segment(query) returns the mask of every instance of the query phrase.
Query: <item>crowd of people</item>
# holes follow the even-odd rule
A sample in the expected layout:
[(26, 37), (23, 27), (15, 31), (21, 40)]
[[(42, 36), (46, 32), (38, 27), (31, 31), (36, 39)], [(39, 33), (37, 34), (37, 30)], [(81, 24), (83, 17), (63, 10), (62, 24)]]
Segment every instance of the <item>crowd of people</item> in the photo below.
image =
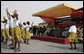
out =
[[(39, 26), (33, 26), (33, 28), (32, 31), (34, 31), (32, 32), (33, 33), (33, 35), (36, 35), (36, 36), (52, 36), (52, 37), (58, 37), (58, 38), (68, 38), (69, 37), (69, 32), (68, 31), (70, 27), (70, 25), (68, 27), (64, 27), (64, 28), (60, 27), (58, 29), (57, 27), (43, 26), (43, 27), (39, 27)], [(77, 27), (77, 34), (79, 32), (79, 35), (80, 37), (83, 37), (83, 28), (81, 26), (80, 27)], [(80, 28), (81, 27), (81, 28)]]
[[(33, 26), (32, 29), (33, 27), (32, 31), (33, 35), (38, 36), (48, 36), (61, 38), (65, 36), (68, 37), (67, 35), (68, 33), (67, 34), (63, 36), (61, 33), (62, 33), (62, 31), (66, 31), (64, 30), (68, 31), (68, 29), (63, 30), (59, 28), (47, 26), (40, 27), (38, 26)], [(64, 34), (65, 33), (63, 33), (63, 34)]]
[(33, 26), (32, 29), (33, 35), (44, 36), (45, 30), (46, 32), (46, 27), (45, 26), (43, 27), (38, 27), (40, 26), (36, 27), (38, 26)]

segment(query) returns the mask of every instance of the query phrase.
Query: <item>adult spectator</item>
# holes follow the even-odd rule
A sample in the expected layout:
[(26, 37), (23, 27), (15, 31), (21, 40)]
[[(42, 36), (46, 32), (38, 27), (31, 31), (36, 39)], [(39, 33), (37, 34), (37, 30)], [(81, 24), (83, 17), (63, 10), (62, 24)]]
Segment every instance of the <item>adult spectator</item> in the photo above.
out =
[(37, 31), (36, 32), (37, 34), (35, 35), (39, 35), (39, 27), (37, 27)]
[(46, 37), (47, 36), (50, 36), (50, 31), (51, 29), (48, 25), (45, 32)]
[(65, 38), (67, 37), (67, 31), (65, 29), (62, 33), (62, 37)]
[(35, 25), (33, 28), (33, 35), (36, 35), (36, 30), (37, 30)]
[(40, 27), (39, 30), (39, 36), (42, 36), (42, 27)]
[(46, 29), (45, 25), (42, 29), (42, 36), (46, 35), (44, 34), (46, 30)]
[(50, 31), (50, 36), (54, 37), (55, 35), (55, 31), (53, 27)]

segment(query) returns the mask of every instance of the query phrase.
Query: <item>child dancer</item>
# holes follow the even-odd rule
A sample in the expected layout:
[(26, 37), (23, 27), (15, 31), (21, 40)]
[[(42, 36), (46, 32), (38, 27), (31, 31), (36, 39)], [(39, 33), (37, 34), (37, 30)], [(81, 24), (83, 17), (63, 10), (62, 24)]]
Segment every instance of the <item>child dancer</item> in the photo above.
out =
[(24, 43), (26, 43), (26, 23), (25, 22), (23, 23), (24, 27), (23, 29), (24, 35)]
[[(15, 16), (14, 21), (15, 25), (14, 23), (15, 27), (14, 29), (15, 33), (15, 38), (14, 36), (15, 41), (15, 45), (14, 48), (15, 46), (15, 51), (20, 51), (20, 47), (21, 37), (20, 29), (18, 21), (18, 14), (16, 13), (17, 11), (15, 9), (15, 15), (14, 13)], [(18, 44), (18, 48), (16, 48), (17, 42)]]
[(21, 35), (24, 42), (25, 42), (25, 37), (24, 39), (25, 35), (25, 29), (26, 25), (25, 27), (26, 23), (24, 21), (23, 24), (21, 28)]
[(77, 33), (77, 29), (75, 25), (75, 23), (73, 23), (69, 30), (70, 34), (69, 36), (69, 40), (71, 48), (69, 49), (73, 49), (73, 45), (71, 44), (74, 44), (74, 49), (76, 49), (76, 44), (78, 41), (78, 37), (76, 33)]
[(14, 15), (10, 15), (9, 10), (8, 12), (8, 8), (6, 8), (7, 15), (9, 20), (9, 28), (11, 33), (12, 39), (12, 43), (8, 46), (12, 46), (10, 45), (14, 46), (15, 45), (14, 42), (15, 44), (14, 35), (14, 27), (13, 23), (15, 16)]
[(30, 23), (31, 22), (27, 22), (26, 29), (26, 40), (27, 42), (25, 43), (29, 44), (29, 39), (30, 41), (31, 34), (29, 30), (31, 28)]
[[(1, 21), (1, 42), (3, 43), (4, 42), (5, 32), (4, 21)], [(4, 17), (3, 16), (3, 18), (4, 18)]]
[(9, 39), (9, 27), (7, 19), (5, 19), (5, 29), (6, 41), (5, 40), (4, 44), (7, 44)]

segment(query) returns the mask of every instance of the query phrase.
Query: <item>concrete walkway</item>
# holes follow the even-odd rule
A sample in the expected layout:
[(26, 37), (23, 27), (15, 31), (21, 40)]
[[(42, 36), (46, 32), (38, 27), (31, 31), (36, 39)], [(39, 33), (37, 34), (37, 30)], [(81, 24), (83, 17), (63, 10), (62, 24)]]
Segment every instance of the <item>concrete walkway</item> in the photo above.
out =
[[(81, 44), (78, 43), (77, 45), (77, 49), (75, 50), (76, 49), (72, 50), (68, 49), (70, 48), (70, 45), (68, 44), (60, 44), (56, 43), (48, 42), (37, 40), (35, 40), (31, 39), (30, 41), (30, 45), (24, 44), (22, 41), (21, 46), (21, 51), (17, 52), (13, 52), (15, 51), (13, 49), (12, 51), (8, 45), (3, 45), (5, 44), (1, 43), (1, 53), (83, 53), (83, 44), (79, 43)], [(9, 41), (9, 45), (11, 42), (12, 41)]]

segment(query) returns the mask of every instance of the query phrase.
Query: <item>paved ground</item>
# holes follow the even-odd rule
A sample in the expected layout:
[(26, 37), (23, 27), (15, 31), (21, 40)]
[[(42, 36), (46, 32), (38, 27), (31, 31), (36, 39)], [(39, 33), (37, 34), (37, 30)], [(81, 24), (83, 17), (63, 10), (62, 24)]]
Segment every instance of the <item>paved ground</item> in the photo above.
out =
[[(30, 45), (27, 45), (23, 43), (21, 43), (21, 51), (17, 52), (14, 52), (14, 50), (10, 50), (9, 46), (7, 45), (3, 45), (3, 43), (1, 43), (1, 53), (83, 53), (83, 44), (79, 44), (79, 42), (77, 45), (77, 49), (75, 50), (71, 50), (69, 49), (70, 45), (68, 44), (61, 44), (49, 42), (42, 41), (36, 40), (30, 40)], [(9, 45), (10, 43), (12, 41), (9, 41)]]

